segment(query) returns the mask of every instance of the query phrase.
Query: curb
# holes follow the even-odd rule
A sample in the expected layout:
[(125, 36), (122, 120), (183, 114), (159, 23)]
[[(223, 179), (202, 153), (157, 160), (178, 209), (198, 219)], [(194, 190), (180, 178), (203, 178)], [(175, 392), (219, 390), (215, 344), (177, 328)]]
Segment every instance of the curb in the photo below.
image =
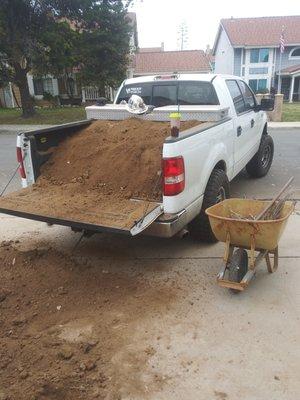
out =
[(268, 122), (268, 127), (271, 129), (300, 129), (300, 122)]

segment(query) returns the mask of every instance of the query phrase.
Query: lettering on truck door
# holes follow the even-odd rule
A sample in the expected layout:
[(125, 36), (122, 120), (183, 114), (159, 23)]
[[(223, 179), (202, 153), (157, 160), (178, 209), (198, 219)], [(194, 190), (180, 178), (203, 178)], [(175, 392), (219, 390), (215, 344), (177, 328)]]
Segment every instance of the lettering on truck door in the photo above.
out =
[(255, 152), (254, 150), (258, 140), (258, 129), (259, 131), (258, 114), (253, 110), (256, 103), (254, 96), (250, 90), (248, 91), (246, 86), (243, 81), (232, 79), (230, 79), (225, 81), (233, 102), (234, 108), (236, 115), (234, 127), (235, 133), (235, 139), (234, 150), (235, 158), (234, 175), (240, 171), (247, 163), (251, 159)]

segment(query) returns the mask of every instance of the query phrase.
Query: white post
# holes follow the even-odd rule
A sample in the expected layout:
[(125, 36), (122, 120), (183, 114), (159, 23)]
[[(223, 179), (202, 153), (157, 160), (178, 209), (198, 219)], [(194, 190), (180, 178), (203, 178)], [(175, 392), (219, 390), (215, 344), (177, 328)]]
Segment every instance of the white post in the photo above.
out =
[(12, 108), (15, 108), (16, 107), (15, 102), (13, 91), (12, 84), (13, 83), (9, 82), (9, 87), (11, 100)]
[(279, 69), (278, 72), (278, 89), (277, 94), (281, 94), (281, 76), (282, 60), (282, 53), (280, 49)]
[(85, 88), (82, 88), (82, 103), (86, 103), (86, 99)]
[(293, 74), (290, 87), (289, 99), (289, 103), (293, 103), (293, 99), (294, 87), (295, 77)]

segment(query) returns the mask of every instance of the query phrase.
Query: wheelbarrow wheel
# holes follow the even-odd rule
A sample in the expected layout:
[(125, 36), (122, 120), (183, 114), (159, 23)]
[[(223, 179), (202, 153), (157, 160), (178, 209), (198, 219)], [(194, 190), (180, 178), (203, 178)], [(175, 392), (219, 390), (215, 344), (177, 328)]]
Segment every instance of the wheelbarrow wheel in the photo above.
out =
[[(229, 266), (229, 280), (232, 281), (240, 283), (243, 278), (247, 272), (248, 270), (248, 255), (246, 250), (245, 249), (239, 248), (233, 253)], [(239, 293), (240, 291), (236, 289), (229, 289), (234, 293)]]

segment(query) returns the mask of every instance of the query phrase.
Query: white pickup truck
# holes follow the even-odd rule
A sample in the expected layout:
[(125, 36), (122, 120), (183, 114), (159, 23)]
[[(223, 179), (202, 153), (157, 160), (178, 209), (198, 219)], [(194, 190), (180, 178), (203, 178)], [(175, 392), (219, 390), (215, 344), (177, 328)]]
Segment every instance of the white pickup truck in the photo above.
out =
[[(211, 241), (215, 239), (204, 211), (208, 207), (229, 196), (229, 183), (245, 166), (250, 176), (259, 178), (267, 174), (272, 164), (274, 147), (272, 138), (268, 135), (266, 110), (272, 110), (274, 106), (272, 99), (263, 99), (260, 105), (249, 87), (240, 77), (209, 74), (176, 74), (168, 76), (158, 76), (135, 78), (124, 81), (117, 94), (114, 104), (90, 106), (86, 108), (88, 119), (121, 119), (130, 117), (125, 104), (133, 94), (141, 96), (146, 104), (154, 106), (153, 112), (140, 118), (164, 121), (168, 120), (170, 112), (180, 110), (183, 120), (193, 119), (203, 121), (200, 125), (182, 132), (176, 137), (167, 137), (163, 143), (162, 162), (162, 201), (158, 206), (161, 211), (157, 214), (152, 212), (146, 217), (142, 215), (134, 228), (124, 232), (133, 234), (140, 233), (165, 237), (171, 237), (187, 228), (191, 234), (202, 240)], [(56, 146), (70, 133), (74, 134), (91, 121), (90, 120), (19, 134), (17, 140), (17, 152), (23, 186), (33, 185), (40, 173), (40, 167), (47, 160), (43, 155), (51, 147)], [(75, 230), (98, 231), (110, 230), (110, 226), (102, 226), (84, 221), (77, 221), (34, 213), (28, 213), (18, 206), (12, 206), (12, 194), (8, 206), (5, 200), (6, 196), (0, 199), (0, 212), (57, 224), (70, 226)], [(115, 228), (111, 231), (123, 231)]]

